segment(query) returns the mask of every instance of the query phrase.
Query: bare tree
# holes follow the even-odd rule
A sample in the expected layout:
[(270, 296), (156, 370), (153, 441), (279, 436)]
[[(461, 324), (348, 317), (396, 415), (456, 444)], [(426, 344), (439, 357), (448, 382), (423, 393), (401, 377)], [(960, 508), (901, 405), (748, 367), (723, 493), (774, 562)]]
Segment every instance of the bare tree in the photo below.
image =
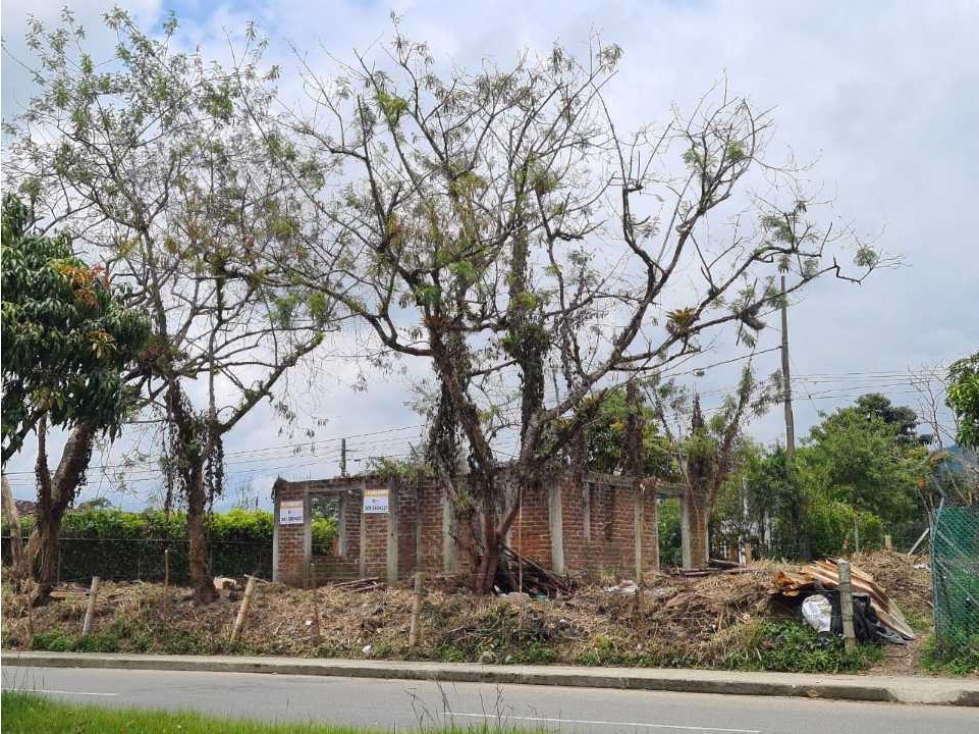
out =
[(230, 70), (172, 48), (176, 22), (171, 16), (160, 39), (142, 33), (124, 12), (114, 9), (105, 20), (119, 38), (114, 59), (96, 62), (84, 49), (84, 34), (67, 11), (61, 27), (50, 32), (36, 22), (27, 39), (36, 56), (38, 92), (10, 131), (14, 140), (7, 172), (49, 227), (66, 229), (89, 248), (87, 258), (104, 260), (116, 283), (129, 284), (129, 304), (145, 309), (152, 323), (152, 341), (129, 380), (142, 393), (144, 408), (155, 411), (168, 424), (171, 454), (163, 469), (174, 474), (187, 505), (190, 573), (198, 602), (216, 598), (206, 561), (205, 524), (210, 501), (223, 489), (223, 438), (262, 400), (285, 406), (273, 392), (283, 375), (320, 344), (331, 319), (329, 304), (320, 292), (306, 300), (298, 286), (287, 293), (273, 285), (267, 262), (259, 257), (264, 248), (289, 247), (299, 214), (294, 180), (281, 165), (281, 153), (248, 122), (253, 110), (267, 110), (275, 95), (276, 69), (260, 69), (262, 44), (250, 33), (247, 47)]
[[(661, 371), (703, 348), (703, 335), (730, 326), (748, 343), (764, 325), (762, 314), (782, 297), (774, 281), (780, 266), (786, 270), (788, 296), (824, 273), (858, 282), (882, 262), (878, 253), (839, 230), (820, 225), (792, 177), (765, 158), (772, 127), (769, 115), (721, 88), (706, 97), (692, 114), (627, 135), (616, 122), (604, 91), (613, 79), (622, 51), (597, 39), (582, 63), (557, 46), (546, 58), (525, 54), (507, 69), (487, 60), (477, 72), (446, 68), (426, 48), (397, 34), (389, 54), (372, 61), (362, 57), (324, 77), (307, 64), (305, 86), (313, 108), (295, 113), (293, 142), (297, 183), (305, 170), (319, 170), (329, 185), (302, 186), (323, 224), (303, 248), (278, 248), (275, 262), (294, 285), (324, 293), (369, 325), (387, 350), (428, 361), (440, 387), (434, 446), (447, 458), (434, 464), (451, 498), (471, 519), (476, 591), (488, 592), (519, 503), (499, 479), (505, 463), (520, 487), (542, 481), (548, 468), (587, 421), (604, 390), (640, 375)], [(460, 433), (468, 447), (468, 477), (458, 481), (451, 437)], [(848, 276), (832, 252), (842, 244), (855, 244), (856, 276)]]

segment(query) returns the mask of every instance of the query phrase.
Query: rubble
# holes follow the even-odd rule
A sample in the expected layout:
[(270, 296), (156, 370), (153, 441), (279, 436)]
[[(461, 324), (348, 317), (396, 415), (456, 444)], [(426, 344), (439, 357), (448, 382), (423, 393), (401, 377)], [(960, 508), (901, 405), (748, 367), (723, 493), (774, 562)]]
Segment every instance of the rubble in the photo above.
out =
[(508, 547), (504, 547), (502, 562), (499, 567), (494, 585), (498, 593), (515, 592), (526, 592), (532, 597), (546, 597), (551, 598), (570, 595), (573, 586), (571, 580), (548, 569)]
[[(775, 588), (770, 592), (772, 595), (789, 599), (808, 596), (812, 593), (837, 588), (839, 581), (837, 563), (832, 560), (821, 560), (808, 565), (798, 572), (779, 569), (774, 578)], [(854, 592), (867, 594), (880, 622), (906, 640), (914, 640), (916, 636), (895, 602), (891, 600), (884, 589), (875, 581), (874, 577), (851, 566), (851, 579)]]

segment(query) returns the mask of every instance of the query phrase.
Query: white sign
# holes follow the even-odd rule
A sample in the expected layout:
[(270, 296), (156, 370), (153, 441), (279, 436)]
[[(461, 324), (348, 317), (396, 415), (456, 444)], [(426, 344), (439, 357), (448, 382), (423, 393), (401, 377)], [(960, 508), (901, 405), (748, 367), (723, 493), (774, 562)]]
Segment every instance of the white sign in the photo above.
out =
[(281, 501), (279, 508), (279, 525), (286, 525), (303, 524), (304, 520), (304, 500)]
[(363, 510), (364, 514), (387, 514), (389, 505), (389, 494), (387, 489), (365, 489), (363, 497)]

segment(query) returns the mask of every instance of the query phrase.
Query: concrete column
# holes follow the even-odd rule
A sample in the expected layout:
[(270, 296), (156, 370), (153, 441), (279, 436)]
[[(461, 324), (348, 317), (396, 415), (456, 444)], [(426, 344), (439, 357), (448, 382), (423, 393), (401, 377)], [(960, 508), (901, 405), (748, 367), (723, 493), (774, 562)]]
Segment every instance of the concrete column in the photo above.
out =
[(447, 492), (443, 490), (442, 495), (442, 534), (443, 556), (443, 568), (446, 573), (455, 573), (457, 569), (457, 549), (455, 540), (453, 536), (455, 529), (455, 515)]
[(685, 493), (680, 499), (681, 505), (681, 543), (682, 561), (683, 567), (687, 568), (691, 567), (692, 559), (690, 544), (691, 533), (689, 509), (689, 502)]
[(415, 509), (414, 555), (414, 572), (421, 572), (424, 568), (424, 563), (422, 541), (421, 490), (416, 490)]
[(346, 535), (347, 527), (347, 519), (348, 505), (350, 501), (349, 495), (345, 492), (338, 495), (338, 516), (337, 529), (338, 537), (337, 552), (340, 557), (345, 557), (347, 552), (347, 539)]
[(583, 532), (584, 541), (591, 542), (591, 507), (592, 485), (588, 482), (582, 482)]
[(388, 490), (387, 539), (386, 547), (387, 575), (388, 584), (394, 584), (398, 579), (398, 554), (399, 538), (398, 529), (399, 505), (399, 488), (392, 482)]
[(551, 568), (556, 573), (561, 574), (565, 573), (563, 537), (563, 517), (561, 491), (561, 483), (557, 481), (552, 481), (548, 489), (549, 505), (549, 532), (551, 544)]
[(366, 527), (366, 516), (363, 510), (364, 493), (365, 485), (362, 483), (360, 495), (360, 532), (359, 555), (359, 576), (364, 579), (367, 574), (366, 543), (367, 538)]
[(685, 492), (681, 500), (681, 546), (683, 558), (683, 567), (688, 568), (695, 566), (692, 553), (693, 543), (703, 543), (702, 552), (705, 564), (709, 556), (709, 539), (706, 531), (701, 534), (701, 530), (694, 527), (697, 508), (691, 507), (691, 501)]
[(643, 493), (637, 482), (633, 489), (634, 519), (634, 543), (635, 565), (635, 580), (640, 583), (643, 575), (643, 549), (644, 521)]
[(653, 488), (648, 508), (647, 509), (646, 519), (650, 529), (649, 535), (650, 541), (650, 551), (652, 562), (651, 566), (655, 570), (660, 570), (661, 564), (659, 545), (658, 510), (658, 503), (657, 496)]
[(276, 491), (274, 496), (273, 511), (273, 524), (272, 577), (273, 582), (279, 582), (279, 513), (280, 509), (278, 491)]
[(303, 575), (305, 588), (310, 588), (315, 584), (311, 574), (312, 554), (311, 503), (309, 489), (304, 492), (303, 504), (304, 502), (303, 523), (304, 536), (303, 539)]

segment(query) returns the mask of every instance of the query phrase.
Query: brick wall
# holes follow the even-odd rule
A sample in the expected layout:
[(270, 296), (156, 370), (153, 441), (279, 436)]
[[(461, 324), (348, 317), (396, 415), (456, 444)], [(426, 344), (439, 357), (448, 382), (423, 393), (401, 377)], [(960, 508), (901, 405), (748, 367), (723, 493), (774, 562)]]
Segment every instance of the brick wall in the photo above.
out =
[(522, 496), (522, 506), (517, 518), (511, 527), (509, 535), (509, 545), (517, 552), (547, 567), (552, 565), (551, 550), (551, 539), (549, 527), (549, 486), (545, 484), (535, 487), (525, 487)]
[[(277, 570), (277, 580), (290, 585), (301, 586), (305, 583), (303, 566), (304, 558), (304, 546), (305, 530), (303, 525), (276, 525)], [(274, 488), (276, 516), (275, 521), (278, 522), (278, 514), (279, 503), (283, 501), (300, 500), (305, 501), (305, 488), (279, 481)]]
[[(397, 577), (403, 579), (411, 576), (418, 567), (431, 574), (442, 572), (445, 566), (442, 492), (434, 478), (395, 487), (386, 479), (367, 477), (305, 482), (276, 481), (275, 500), (304, 500), (310, 492), (344, 492), (344, 552), (342, 556), (312, 556), (313, 584), (369, 576), (387, 578), (389, 514), (362, 514), (363, 489), (387, 489), (397, 528)], [(630, 483), (620, 478), (592, 478), (583, 484), (570, 472), (562, 472), (540, 486), (524, 487), (521, 511), (510, 530), (508, 544), (523, 555), (547, 567), (553, 567), (551, 528), (551, 490), (556, 486), (560, 507), (565, 571), (603, 571), (633, 576), (635, 571), (635, 493)], [(278, 526), (278, 579), (286, 584), (304, 585), (304, 525)], [(642, 497), (642, 558), (645, 571), (657, 568), (656, 511), (655, 493), (647, 490)], [(457, 568), (463, 572), (471, 566), (463, 551), (457, 548)]]

